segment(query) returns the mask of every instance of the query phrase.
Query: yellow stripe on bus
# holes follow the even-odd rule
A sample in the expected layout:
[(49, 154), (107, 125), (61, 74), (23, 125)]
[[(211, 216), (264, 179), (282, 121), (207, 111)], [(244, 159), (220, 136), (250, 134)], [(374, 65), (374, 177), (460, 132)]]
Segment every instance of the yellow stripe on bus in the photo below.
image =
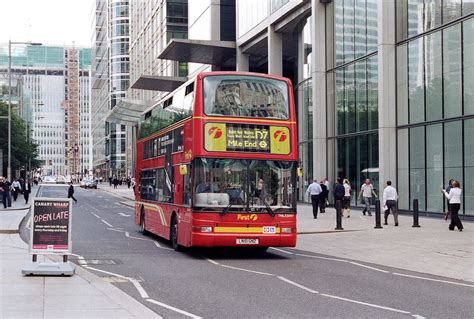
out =
[(159, 213), (162, 224), (162, 225), (167, 226), (168, 226), (164, 213), (161, 207), (157, 205), (147, 203), (143, 202), (139, 202), (139, 204), (143, 204), (145, 208), (149, 209), (150, 210), (155, 211)]
[[(214, 227), (214, 232), (217, 233), (254, 233), (263, 234), (263, 227), (225, 227), (217, 226), (219, 227)], [(280, 233), (280, 228), (276, 226), (276, 233)]]

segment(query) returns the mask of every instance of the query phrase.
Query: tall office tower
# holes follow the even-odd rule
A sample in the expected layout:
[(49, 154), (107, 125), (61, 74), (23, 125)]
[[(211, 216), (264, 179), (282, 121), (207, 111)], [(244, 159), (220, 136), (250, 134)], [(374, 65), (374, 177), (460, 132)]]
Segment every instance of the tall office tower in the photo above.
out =
[[(23, 87), (26, 97), (24, 101), (25, 105), (24, 110), (31, 109), (31, 119), (28, 124), (32, 131), (32, 137), (39, 146), (39, 159), (43, 161), (42, 170), (42, 175), (68, 175), (74, 173), (67, 160), (70, 156), (70, 143), (65, 141), (70, 139), (68, 132), (71, 128), (65, 122), (73, 119), (78, 128), (82, 114), (78, 103), (70, 116), (69, 101), (83, 99), (83, 112), (87, 113), (89, 88), (87, 84), (80, 86), (79, 82), (88, 83), (90, 60), (90, 48), (70, 48), (58, 46), (13, 45), (12, 50), (12, 74), (23, 75)], [(8, 44), (1, 44), (0, 49), (0, 72), (7, 72), (8, 64)], [(77, 142), (78, 147), (88, 143), (89, 134), (81, 135), (75, 130), (78, 135), (74, 139), (74, 146)], [(75, 62), (67, 61), (70, 51), (75, 52)], [(83, 160), (79, 151), (73, 163), (79, 163)], [(76, 92), (74, 98), (72, 91)], [(69, 91), (74, 86), (74, 90)]]
[(125, 125), (115, 123), (107, 120), (107, 116), (120, 100), (124, 98), (129, 85), (129, 1), (109, 0), (96, 0), (94, 6), (93, 56), (92, 113), (93, 117), (92, 130), (94, 144), (93, 157), (95, 173), (101, 177), (118, 176), (124, 176), (130, 174), (129, 169), (126, 165), (126, 135)]

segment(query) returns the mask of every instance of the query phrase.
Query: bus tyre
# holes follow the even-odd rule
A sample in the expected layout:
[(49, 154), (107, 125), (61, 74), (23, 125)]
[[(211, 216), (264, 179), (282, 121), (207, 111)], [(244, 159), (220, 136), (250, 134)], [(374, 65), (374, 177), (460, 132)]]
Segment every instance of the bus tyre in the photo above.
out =
[(140, 232), (145, 236), (149, 234), (150, 233), (146, 230), (145, 223), (145, 216), (143, 207), (142, 206), (140, 217)]
[(183, 245), (182, 247), (179, 243), (178, 245), (178, 227), (177, 218), (173, 216), (170, 231), (170, 238), (172, 246), (175, 251), (183, 251)]

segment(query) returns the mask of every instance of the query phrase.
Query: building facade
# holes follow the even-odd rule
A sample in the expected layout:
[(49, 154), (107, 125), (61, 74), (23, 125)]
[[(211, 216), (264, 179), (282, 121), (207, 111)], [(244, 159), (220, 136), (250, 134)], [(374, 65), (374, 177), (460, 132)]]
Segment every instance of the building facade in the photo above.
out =
[[(39, 146), (39, 159), (43, 162), (42, 175), (73, 175), (77, 172), (70, 165), (75, 163), (68, 163), (67, 153), (71, 150), (68, 141), (67, 122), (73, 120), (69, 112), (76, 112), (75, 120), (79, 129), (80, 118), (89, 112), (89, 87), (90, 48), (73, 48), (52, 46), (15, 45), (12, 49), (12, 73), (22, 77), (23, 90), (28, 98), (23, 102), (30, 104), (24, 106), (25, 111), (30, 109), (28, 124), (32, 132), (32, 137)], [(7, 72), (8, 64), (8, 43), (0, 47), (0, 72)], [(82, 109), (79, 102), (69, 107), (68, 99), (74, 90), (81, 96)], [(79, 130), (75, 142), (80, 146), (89, 143), (90, 134), (84, 133), (79, 138)], [(78, 168), (80, 161), (84, 163), (85, 167), (90, 168), (90, 161), (88, 157), (83, 157), (81, 153), (77, 153), (75, 158)], [(71, 52), (76, 52), (76, 65), (72, 74), (72, 69), (68, 69), (68, 57)]]
[[(264, 72), (287, 76), (294, 81), (298, 107), (300, 164), (303, 168), (304, 176), (298, 183), (299, 200), (304, 200), (304, 191), (309, 179), (328, 177), (332, 183), (338, 177), (349, 178), (354, 190), (358, 190), (364, 179), (371, 178), (375, 188), (380, 194), (386, 180), (392, 180), (400, 192), (399, 205), (401, 209), (412, 209), (413, 200), (418, 199), (420, 211), (440, 213), (446, 210), (446, 202), (440, 192), (450, 178), (459, 180), (464, 190), (462, 214), (474, 215), (474, 195), (472, 143), (474, 116), (471, 88), (474, 80), (473, 57), (474, 2), (470, 0), (461, 1), (421, 0), (381, 1), (374, 0), (288, 1), (251, 1), (237, 1), (237, 68), (243, 70), (259, 70), (254, 61), (259, 58)], [(351, 203), (357, 206), (356, 191)]]
[(130, 83), (129, 78), (129, 1), (111, 0), (96, 0), (94, 4), (93, 16), (93, 47), (92, 70), (93, 74), (92, 95), (92, 110), (93, 158), (95, 174), (103, 177), (124, 176), (128, 174), (126, 163), (126, 141), (127, 137), (125, 125), (117, 124), (113, 122), (107, 121), (107, 115), (125, 95)]

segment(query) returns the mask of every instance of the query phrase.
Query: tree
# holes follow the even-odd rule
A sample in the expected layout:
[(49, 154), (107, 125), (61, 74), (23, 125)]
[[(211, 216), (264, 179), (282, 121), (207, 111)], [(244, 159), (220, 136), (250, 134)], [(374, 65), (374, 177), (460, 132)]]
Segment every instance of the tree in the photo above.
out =
[[(31, 139), (31, 129), (27, 127), (25, 121), (20, 117), (16, 113), (12, 112), (11, 117), (11, 157), (12, 175), (18, 169), (26, 169), (30, 165), (30, 170), (40, 167), (41, 162), (38, 158), (38, 145)], [(2, 118), (0, 121), (0, 149), (3, 149), (3, 172), (0, 172), (0, 175), (6, 176), (8, 161), (8, 120)], [(8, 104), (0, 100), (0, 116), (8, 116)]]

